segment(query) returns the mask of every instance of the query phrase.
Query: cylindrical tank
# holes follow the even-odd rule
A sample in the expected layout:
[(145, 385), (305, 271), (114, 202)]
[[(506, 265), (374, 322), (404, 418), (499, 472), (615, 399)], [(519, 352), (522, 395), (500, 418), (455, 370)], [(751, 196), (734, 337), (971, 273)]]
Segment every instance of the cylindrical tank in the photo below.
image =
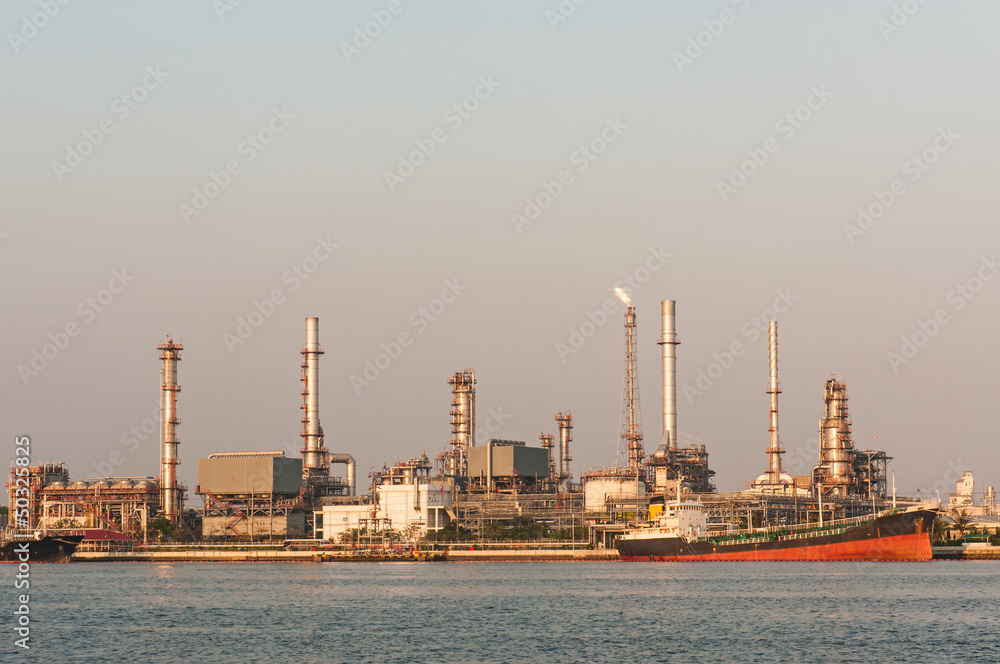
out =
[(608, 477), (593, 477), (586, 479), (584, 486), (584, 509), (588, 512), (605, 512), (608, 498), (631, 499), (644, 496), (645, 492), (644, 482), (637, 482), (635, 478), (610, 476)]

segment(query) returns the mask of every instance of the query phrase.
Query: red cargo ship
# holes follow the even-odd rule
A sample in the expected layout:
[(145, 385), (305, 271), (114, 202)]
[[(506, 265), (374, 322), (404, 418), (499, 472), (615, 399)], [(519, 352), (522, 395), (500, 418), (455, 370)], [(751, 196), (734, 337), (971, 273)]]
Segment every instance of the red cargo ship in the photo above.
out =
[(839, 520), (826, 523), (752, 529), (721, 534), (709, 534), (703, 504), (691, 502), (668, 504), (666, 512), (649, 523), (626, 531), (614, 544), (625, 561), (839, 561), (862, 560), (889, 561), (926, 561), (932, 558), (930, 535), (936, 511), (919, 508), (906, 511), (891, 511), (878, 515)]

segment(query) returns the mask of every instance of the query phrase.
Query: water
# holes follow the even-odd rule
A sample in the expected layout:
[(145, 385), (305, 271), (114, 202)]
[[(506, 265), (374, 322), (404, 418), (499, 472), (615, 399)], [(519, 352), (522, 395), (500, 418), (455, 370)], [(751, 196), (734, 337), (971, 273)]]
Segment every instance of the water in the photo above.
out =
[[(33, 565), (31, 569), (31, 651), (15, 649), (12, 622), (4, 620), (0, 661), (240, 664), (247, 662), (522, 662), (995, 662), (1000, 660), (1000, 562), (934, 562), (930, 563), (696, 563), (662, 564), (586, 563), (193, 564), (101, 564)], [(3, 564), (0, 609), (8, 617), (15, 606), (14, 566)]]

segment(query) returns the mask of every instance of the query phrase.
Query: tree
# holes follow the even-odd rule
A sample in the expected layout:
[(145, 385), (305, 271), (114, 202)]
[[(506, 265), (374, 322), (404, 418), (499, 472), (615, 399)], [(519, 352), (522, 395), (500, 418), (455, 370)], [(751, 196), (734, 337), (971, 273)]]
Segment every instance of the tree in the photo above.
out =
[(482, 539), (496, 540), (509, 539), (508, 529), (500, 522), (495, 521), (487, 524), (482, 528), (481, 535)]
[(953, 520), (954, 522), (954, 528), (959, 531), (960, 538), (964, 537), (965, 533), (971, 529), (972, 525), (972, 520), (965, 510), (959, 510)]
[(943, 519), (935, 517), (932, 528), (932, 539), (936, 542), (944, 541), (947, 539), (947, 535), (949, 528), (949, 524)]
[(407, 526), (402, 532), (403, 537), (415, 547), (419, 545), (420, 541), (423, 539), (422, 534), (422, 527), (418, 524), (414, 523)]
[(156, 539), (162, 539), (171, 535), (177, 526), (168, 519), (164, 517), (159, 517), (148, 523), (148, 532), (150, 537)]
[(458, 522), (453, 520), (440, 530), (428, 532), (424, 539), (428, 541), (441, 542), (459, 542), (474, 539), (476, 538), (464, 528), (460, 526)]

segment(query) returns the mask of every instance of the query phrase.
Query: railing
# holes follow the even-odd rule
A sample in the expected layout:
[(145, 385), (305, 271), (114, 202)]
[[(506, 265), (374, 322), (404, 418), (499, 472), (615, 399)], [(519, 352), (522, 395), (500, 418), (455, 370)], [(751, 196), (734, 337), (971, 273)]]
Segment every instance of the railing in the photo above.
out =
[(793, 524), (760, 528), (743, 529), (727, 533), (719, 533), (711, 536), (716, 539), (725, 540), (734, 539), (749, 535), (761, 535), (763, 537), (740, 539), (741, 543), (763, 542), (772, 539), (786, 540), (825, 535), (839, 534), (845, 532), (848, 527), (873, 522), (875, 518), (893, 513), (890, 509), (884, 512), (823, 522), (821, 526), (819, 522), (804, 524)]
[(519, 550), (586, 549), (592, 545), (586, 540), (569, 541), (563, 540), (539, 540), (516, 542), (497, 542), (475, 540), (462, 542), (423, 542), (418, 546), (422, 550), (439, 550), (445, 548), (468, 548), (472, 547), (476, 550)]

